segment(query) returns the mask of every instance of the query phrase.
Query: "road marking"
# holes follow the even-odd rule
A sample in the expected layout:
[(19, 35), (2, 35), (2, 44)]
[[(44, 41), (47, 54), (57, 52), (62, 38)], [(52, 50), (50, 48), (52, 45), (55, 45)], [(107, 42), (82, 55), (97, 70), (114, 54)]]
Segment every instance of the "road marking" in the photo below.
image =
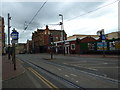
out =
[(76, 77), (78, 75), (73, 74), (69, 74)]
[(66, 75), (64, 76), (68, 77), (70, 76)]
[(42, 76), (36, 71), (33, 69), (29, 67), (28, 70), (29, 70), (41, 80), (50, 88), (53, 90), (57, 90), (55, 89), (59, 90), (59, 88), (54, 85), (49, 81)]
[(60, 67), (59, 69), (58, 67), (57, 69), (61, 71)]
[(88, 69), (96, 71), (99, 71), (97, 69), (91, 68), (86, 68)]
[(75, 81), (78, 83), (80, 81)]
[(82, 66), (79, 66), (79, 67), (91, 70), (98, 71), (98, 70), (94, 68), (90, 68)]

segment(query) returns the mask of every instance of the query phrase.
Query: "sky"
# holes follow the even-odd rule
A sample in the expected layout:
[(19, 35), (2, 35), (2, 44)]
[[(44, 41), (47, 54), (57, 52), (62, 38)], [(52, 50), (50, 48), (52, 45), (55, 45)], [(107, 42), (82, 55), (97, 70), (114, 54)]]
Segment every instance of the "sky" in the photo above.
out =
[[(63, 15), (63, 21), (64, 29), (67, 34), (67, 36), (71, 36), (75, 34), (81, 34), (92, 35), (96, 35), (96, 32), (99, 30), (103, 29), (105, 30), (105, 34), (113, 32), (118, 31), (118, 1), (116, 0), (71, 0), (67, 1), (63, 0), (59, 1), (53, 0), (47, 0), (47, 1), (43, 7), (38, 13), (36, 16), (36, 14), (45, 1), (46, 0), (9, 0), (9, 2), (6, 0), (0, 0), (1, 3), (0, 4), (1, 11), (0, 15), (4, 17), (5, 21), (5, 32), (7, 35), (8, 27), (8, 21), (7, 16), (9, 12), (11, 17), (10, 23), (11, 27), (11, 32), (14, 27), (19, 33), (19, 43), (26, 43), (26, 41), (31, 39), (32, 35), (32, 32), (36, 31), (38, 27), (40, 29), (45, 29), (45, 26), (48, 25), (50, 30), (51, 29), (61, 30), (61, 26), (59, 25), (50, 25), (53, 24), (59, 24), (57, 23), (61, 22), (61, 17), (58, 15), (61, 14)], [(24, 30), (24, 26), (26, 25), (28, 25), (28, 26), (27, 30)], [(33, 21), (29, 25), (27, 24), (31, 21), (32, 20)], [(34, 17), (35, 15), (35, 17), (33, 20), (31, 19)], [(91, 11), (93, 12), (89, 13), (87, 13)]]

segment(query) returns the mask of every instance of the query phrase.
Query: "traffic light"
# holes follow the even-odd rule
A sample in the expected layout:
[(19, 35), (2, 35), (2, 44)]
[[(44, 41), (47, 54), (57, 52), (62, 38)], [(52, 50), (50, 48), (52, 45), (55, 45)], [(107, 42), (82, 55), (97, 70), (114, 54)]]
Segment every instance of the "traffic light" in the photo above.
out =
[(50, 37), (51, 41), (52, 43), (53, 41), (53, 36)]
[(50, 33), (49, 38), (49, 43), (53, 42), (53, 37)]

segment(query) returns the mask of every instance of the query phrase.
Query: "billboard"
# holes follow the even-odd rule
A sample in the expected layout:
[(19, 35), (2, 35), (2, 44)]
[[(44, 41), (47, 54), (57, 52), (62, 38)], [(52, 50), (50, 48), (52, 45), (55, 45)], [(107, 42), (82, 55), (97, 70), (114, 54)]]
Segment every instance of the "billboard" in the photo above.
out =
[(112, 41), (114, 42), (109, 42), (109, 49), (112, 50), (120, 50), (120, 41)]
[(107, 50), (107, 43), (105, 42), (98, 42), (97, 45), (97, 51), (100, 51)]

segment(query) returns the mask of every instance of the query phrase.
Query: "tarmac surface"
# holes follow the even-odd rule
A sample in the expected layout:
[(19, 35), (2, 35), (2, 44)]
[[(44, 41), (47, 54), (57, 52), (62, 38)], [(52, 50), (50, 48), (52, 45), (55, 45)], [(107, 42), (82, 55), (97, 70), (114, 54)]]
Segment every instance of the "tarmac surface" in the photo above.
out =
[(29, 78), (26, 72), (25, 69), (26, 68), (24, 68), (19, 60), (16, 60), (16, 70), (14, 70), (14, 65), (12, 64), (12, 60), (10, 59), (9, 61), (7, 55), (4, 56), (2, 56), (2, 89), (4, 90), (4, 88), (35, 88), (34, 83), (33, 85), (31, 78), (30, 80), (30, 76)]
[[(16, 61), (16, 70), (14, 70), (14, 66), (12, 62), (12, 60), (8, 60), (8, 55), (4, 55), (3, 57), (2, 55), (2, 86), (3, 90), (5, 89), (3, 88), (36, 88), (35, 82), (34, 84), (32, 80), (29, 76), (28, 73), (24, 67), (23, 66), (21, 61), (17, 60)], [(97, 58), (98, 57), (103, 57), (103, 55), (67, 55), (70, 56), (80, 57), (78, 56), (83, 57), (93, 57)], [(116, 55), (106, 55), (105, 58), (120, 58), (120, 56)]]

